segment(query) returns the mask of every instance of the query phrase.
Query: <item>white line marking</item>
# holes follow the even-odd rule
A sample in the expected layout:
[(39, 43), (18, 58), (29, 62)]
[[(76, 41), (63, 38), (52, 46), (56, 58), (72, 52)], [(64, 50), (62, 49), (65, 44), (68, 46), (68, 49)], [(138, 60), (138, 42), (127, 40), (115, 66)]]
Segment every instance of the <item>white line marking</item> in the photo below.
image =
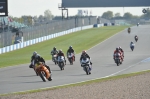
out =
[[(68, 85), (81, 83), (85, 82), (99, 79), (106, 78), (113, 76), (115, 76), (115, 75), (124, 71), (137, 65), (143, 61), (141, 61), (128, 67), (119, 71), (114, 73), (107, 76), (102, 77), (88, 80), (76, 82), (74, 83), (65, 84), (61, 85), (57, 85), (55, 86), (42, 88), (29, 90), (23, 91), (18, 91), (20, 92), (24, 92), (36, 90), (39, 90), (51, 88), (59, 87)], [(146, 70), (141, 70), (143, 71), (147, 71), (150, 70), (150, 69)], [(136, 72), (130, 72), (133, 73), (138, 73)], [(19, 93), (17, 92), (11, 92), (14, 93)], [(8, 93), (3, 93), (6, 94), (10, 94)], [(137, 71), (140, 72), (141, 72), (141, 71)], [(129, 72), (128, 74), (130, 74)]]

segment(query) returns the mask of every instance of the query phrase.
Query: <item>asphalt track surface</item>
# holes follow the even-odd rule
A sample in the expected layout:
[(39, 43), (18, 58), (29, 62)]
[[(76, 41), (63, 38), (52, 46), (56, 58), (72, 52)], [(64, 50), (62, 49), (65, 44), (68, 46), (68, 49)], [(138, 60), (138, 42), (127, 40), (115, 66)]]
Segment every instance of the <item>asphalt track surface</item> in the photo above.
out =
[[(106, 77), (116, 75), (134, 72), (150, 69), (150, 58), (149, 60), (150, 54), (150, 44), (149, 46), (150, 38), (150, 25), (142, 25), (138, 27), (135, 26), (131, 28), (131, 32), (132, 33), (128, 34), (126, 29), (99, 44), (88, 50), (87, 53), (91, 56), (93, 64), (92, 73), (91, 75), (86, 75), (86, 73), (82, 70), (84, 69), (80, 66), (79, 57), (80, 59), (80, 54), (76, 54), (76, 60), (73, 65), (70, 65), (68, 61), (67, 60), (67, 65), (65, 66), (65, 70), (61, 71), (60, 68), (51, 61), (46, 61), (47, 65), (49, 65), (52, 71), (53, 81), (51, 81), (43, 82), (41, 78), (40, 77), (35, 75), (35, 72), (31, 69), (29, 68), (29, 64), (30, 63), (12, 67), (2, 68), (0, 70), (0, 94), (8, 93), (17, 92), (36, 89), (43, 88), (51, 87), (61, 85), (79, 82), (93, 79), (98, 78)], [(118, 66), (114, 63), (113, 57), (113, 53), (116, 47), (119, 47), (117, 46), (121, 46), (124, 50), (125, 57), (122, 65)], [(135, 42), (135, 46), (134, 52), (133, 50), (132, 52), (129, 46), (131, 41), (132, 41)], [(134, 39), (134, 38), (135, 35), (138, 35), (139, 39), (136, 43)]]

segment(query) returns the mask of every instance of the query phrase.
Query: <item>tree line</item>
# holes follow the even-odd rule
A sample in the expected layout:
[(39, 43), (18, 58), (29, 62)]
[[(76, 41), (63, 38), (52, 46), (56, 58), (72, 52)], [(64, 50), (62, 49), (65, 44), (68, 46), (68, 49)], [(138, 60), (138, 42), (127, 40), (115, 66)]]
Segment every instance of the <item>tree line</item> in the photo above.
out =
[(133, 15), (129, 12), (124, 13), (124, 14), (122, 17), (120, 13), (116, 13), (114, 15), (112, 11), (110, 11), (104, 12), (101, 17), (107, 19), (138, 19), (142, 18), (145, 19), (149, 19), (150, 17), (150, 10), (147, 10), (147, 13), (144, 14), (140, 16), (134, 15)]
[[(30, 26), (31, 25), (35, 25), (37, 23), (43, 23), (43, 22), (45, 23), (53, 19), (54, 17), (54, 16), (51, 12), (50, 10), (45, 10), (44, 13), (44, 15), (34, 16), (30, 16), (24, 15), (20, 17), (16, 17), (10, 16), (12, 19), (13, 20), (17, 22), (25, 24)], [(150, 10), (147, 10), (147, 13), (146, 13), (140, 16), (134, 15), (133, 15), (129, 12), (124, 13), (124, 14), (122, 17), (120, 13), (115, 13), (115, 14), (111, 11), (104, 12), (101, 17), (107, 19), (138, 19), (142, 18), (146, 19), (148, 18), (149, 20), (150, 16)]]

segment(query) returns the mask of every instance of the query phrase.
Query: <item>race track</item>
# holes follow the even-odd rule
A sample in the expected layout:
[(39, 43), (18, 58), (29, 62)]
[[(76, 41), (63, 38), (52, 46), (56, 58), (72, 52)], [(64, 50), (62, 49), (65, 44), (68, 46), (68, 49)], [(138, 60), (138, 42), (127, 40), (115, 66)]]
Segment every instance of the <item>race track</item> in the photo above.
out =
[[(54, 64), (51, 60), (46, 62), (51, 68), (53, 76), (53, 81), (51, 81), (43, 82), (42, 79), (38, 76), (36, 76), (34, 71), (28, 67), (29, 65), (30, 64), (25, 64), (18, 66), (5, 68), (1, 68), (0, 71), (0, 94), (15, 92), (30, 90), (49, 87), (66, 84), (78, 82), (92, 79), (115, 75), (140, 71), (150, 69), (150, 59), (146, 59), (150, 57), (150, 48), (149, 44), (150, 40), (150, 25), (142, 25), (138, 27), (135, 26), (131, 28), (131, 33), (129, 34), (128, 35), (127, 30), (125, 30), (106, 40), (100, 44), (99, 44), (87, 51), (90, 56), (91, 56), (93, 64), (93, 68), (92, 73), (91, 75), (86, 75), (86, 74), (81, 67), (79, 62), (80, 54), (76, 55), (76, 60), (74, 64), (75, 65), (69, 65), (69, 63), (67, 60), (67, 64), (64, 71), (61, 71), (58, 66)], [(116, 47), (121, 46), (124, 50), (125, 56), (124, 61), (122, 65), (118, 66), (114, 63), (113, 57), (113, 53), (116, 48)], [(135, 42), (135, 50), (132, 52), (129, 46), (129, 45), (131, 41)], [(139, 39), (140, 40), (136, 43), (133, 36), (138, 35)]]

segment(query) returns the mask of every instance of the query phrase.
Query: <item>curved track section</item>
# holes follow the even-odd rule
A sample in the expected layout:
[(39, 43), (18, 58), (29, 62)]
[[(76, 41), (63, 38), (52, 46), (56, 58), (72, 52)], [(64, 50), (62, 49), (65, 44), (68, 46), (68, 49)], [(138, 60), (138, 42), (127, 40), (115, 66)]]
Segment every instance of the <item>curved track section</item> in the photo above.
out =
[[(65, 70), (61, 71), (58, 66), (53, 63), (52, 61), (48, 61), (46, 62), (51, 68), (53, 75), (53, 81), (51, 81), (43, 82), (39, 76), (36, 76), (34, 71), (28, 67), (30, 65), (28, 64), (24, 64), (19, 66), (4, 68), (0, 69), (0, 94), (15, 92), (22, 91), (30, 90), (49, 87), (66, 84), (79, 82), (82, 81), (98, 78), (115, 75), (119, 74), (128, 73), (144, 70), (150, 69), (149, 63), (150, 65), (149, 59), (145, 59), (149, 57), (150, 57), (150, 48), (149, 44), (150, 40), (150, 32), (149, 34), (150, 26), (148, 25), (141, 25), (143, 26), (136, 27), (136, 26), (131, 28), (131, 33), (129, 34), (128, 35), (127, 30), (125, 30), (119, 33), (99, 44), (87, 51), (90, 56), (91, 56), (93, 64), (92, 73), (91, 75), (86, 75), (86, 74), (81, 67), (79, 62), (80, 54), (76, 55), (76, 60), (74, 64), (75, 65), (69, 65), (69, 62), (67, 61), (68, 64), (65, 66)], [(113, 59), (113, 52), (117, 46), (120, 46), (124, 49), (125, 57), (123, 64), (119, 66), (116, 66)], [(132, 52), (129, 46), (129, 45), (131, 41), (135, 42), (135, 50)], [(133, 36), (138, 35), (139, 39), (140, 40), (136, 43)]]

